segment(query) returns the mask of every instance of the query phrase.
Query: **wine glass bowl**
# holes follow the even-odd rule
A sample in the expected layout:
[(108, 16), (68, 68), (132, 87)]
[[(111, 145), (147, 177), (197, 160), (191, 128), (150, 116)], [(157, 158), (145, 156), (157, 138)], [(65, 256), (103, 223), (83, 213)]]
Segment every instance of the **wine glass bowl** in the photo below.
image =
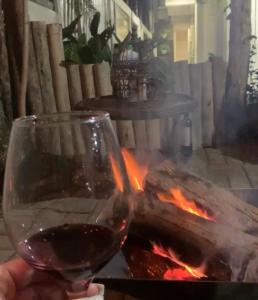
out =
[(101, 112), (76, 112), (70, 113), (25, 117), (15, 121), (12, 130), (8, 152), (4, 184), (3, 210), (4, 218), (8, 234), (18, 254), (37, 270), (47, 271), (56, 277), (69, 293), (80, 294), (85, 290), (92, 277), (115, 255), (122, 245), (127, 235), (132, 213), (132, 209), (129, 184), (119, 147), (108, 114)]

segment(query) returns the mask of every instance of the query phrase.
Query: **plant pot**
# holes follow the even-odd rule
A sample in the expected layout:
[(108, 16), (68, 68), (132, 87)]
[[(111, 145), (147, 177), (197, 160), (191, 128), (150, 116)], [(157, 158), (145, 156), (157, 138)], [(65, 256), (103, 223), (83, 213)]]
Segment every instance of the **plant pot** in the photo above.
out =
[(83, 64), (85, 65), (80, 65), (80, 70), (81, 82), (83, 98), (86, 99), (91, 99), (96, 97), (94, 80), (93, 69), (93, 64)]
[(95, 64), (93, 68), (94, 70), (95, 88), (97, 97), (102, 97), (109, 96), (113, 95), (113, 88), (111, 82), (111, 70), (110, 66), (108, 62), (101, 62), (103, 63)]

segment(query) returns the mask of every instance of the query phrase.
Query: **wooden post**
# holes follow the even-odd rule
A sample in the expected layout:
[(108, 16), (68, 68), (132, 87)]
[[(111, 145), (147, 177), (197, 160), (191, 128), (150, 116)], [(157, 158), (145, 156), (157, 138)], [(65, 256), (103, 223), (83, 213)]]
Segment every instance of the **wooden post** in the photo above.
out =
[(109, 96), (113, 94), (113, 88), (111, 84), (111, 71), (110, 66), (108, 62), (103, 62), (100, 64), (95, 64), (93, 68), (94, 69), (94, 73), (95, 85), (96, 93), (97, 97), (100, 97)]
[(161, 145), (161, 149), (167, 152), (172, 148), (173, 142), (173, 135), (172, 131), (173, 127), (173, 118), (166, 118), (160, 120), (160, 131)]
[(246, 88), (248, 77), (250, 46), (251, 26), (251, 0), (231, 0), (230, 27), (229, 58), (226, 80), (226, 88), (224, 106), (224, 118), (225, 124), (224, 133), (226, 142), (232, 142), (236, 139), (239, 129), (246, 123), (245, 106)]
[(135, 140), (134, 132), (133, 127), (133, 122), (129, 120), (127, 121), (117, 121), (117, 132), (120, 143), (121, 146), (124, 147), (134, 149), (136, 145)]
[(213, 89), (214, 114), (215, 132), (214, 141), (216, 145), (217, 146), (221, 146), (223, 143), (223, 100), (225, 95), (225, 91), (226, 69), (226, 64), (221, 57), (215, 57), (215, 56), (211, 58), (212, 66)]
[(80, 69), (81, 81), (83, 98), (86, 99), (91, 99), (96, 97), (95, 87), (94, 83), (93, 66), (92, 64), (88, 64), (84, 65), (80, 65)]
[(39, 71), (40, 89), (41, 89), (44, 113), (53, 113), (57, 112), (57, 110), (53, 86), (53, 81), (51, 69), (50, 65), (49, 52), (47, 36), (47, 25), (43, 22), (31, 22), (32, 29), (33, 43), (34, 43), (37, 67)]
[(66, 66), (66, 67), (68, 79), (69, 91), (71, 105), (72, 111), (76, 106), (77, 104), (83, 100), (82, 89), (80, 74), (79, 65), (70, 64)]
[(30, 56), (29, 62), (28, 83), (28, 100), (30, 111), (33, 114), (43, 114), (44, 112), (43, 103), (40, 84), (39, 71), (37, 67), (36, 57), (34, 45), (32, 35), (32, 30), (30, 25), (29, 36), (29, 58)]
[[(68, 83), (66, 69), (60, 65), (64, 60), (64, 52), (62, 40), (62, 28), (61, 24), (52, 24), (47, 26), (48, 34), (48, 40), (50, 59), (51, 68), (53, 81), (57, 111), (60, 112), (71, 112), (71, 107), (69, 98)], [(78, 144), (78, 149), (82, 148), (81, 147), (81, 135), (75, 129), (75, 133), (71, 125), (63, 124), (61, 132), (61, 143), (63, 152), (67, 155), (74, 155), (74, 145)]]
[(175, 63), (174, 62), (173, 66), (175, 82), (175, 93), (180, 94), (182, 94), (190, 96), (191, 88), (190, 90), (189, 71), (188, 62), (186, 61), (180, 61)]
[(161, 140), (160, 135), (161, 131), (160, 126), (160, 120), (158, 119), (154, 120), (146, 120), (147, 136), (148, 142), (148, 146), (150, 150), (160, 150), (161, 148)]
[(59, 112), (67, 112), (71, 110), (70, 99), (69, 101), (68, 83), (66, 69), (60, 65), (64, 60), (64, 52), (62, 40), (62, 28), (61, 24), (51, 24), (47, 26), (48, 30), (48, 34), (49, 48), (51, 68), (52, 72), (53, 84), (55, 95), (57, 108)]
[(202, 63), (202, 119), (203, 145), (207, 147), (211, 147), (213, 145), (214, 131), (214, 117), (213, 96), (212, 74), (212, 66), (210, 62), (205, 62), (207, 63)]
[(145, 120), (138, 120), (133, 122), (135, 139), (136, 144), (136, 148), (137, 150), (148, 149), (148, 142), (146, 129), (147, 125)]
[(13, 99), (14, 115), (17, 116), (18, 110), (17, 100), (19, 97), (20, 87), (20, 83), (22, 68), (22, 56), (23, 34), (24, 16), (23, 11), (23, 1), (11, 0), (2, 0), (5, 19), (6, 35), (7, 47), (9, 62), (9, 66)]
[[(47, 34), (47, 27), (45, 22), (31, 22), (32, 33), (32, 37), (34, 46), (36, 62), (39, 78), (39, 87), (41, 91), (42, 103), (43, 108), (43, 112), (47, 114), (50, 113), (56, 113), (57, 111), (53, 86), (53, 82), (50, 64), (49, 52)], [(55, 130), (57, 131), (52, 135), (52, 142), (49, 143), (46, 150), (56, 154), (61, 154), (61, 145), (60, 134), (59, 130)], [(51, 140), (51, 134), (44, 129), (44, 134)]]
[(202, 147), (202, 93), (202, 69), (201, 64), (193, 64), (189, 65), (190, 82), (191, 92), (191, 96), (196, 102), (197, 100), (197, 106), (192, 115), (192, 144), (193, 150), (196, 150)]
[(3, 103), (5, 114), (9, 122), (11, 122), (13, 118), (12, 97), (10, 82), (10, 75), (9, 70), (8, 55), (6, 45), (5, 33), (4, 22), (3, 16), (1, 10), (1, 1), (0, 4), (0, 64), (1, 68), (0, 77), (0, 96)]
[[(175, 93), (180, 94), (182, 94), (190, 96), (191, 94), (190, 84), (189, 69), (188, 62), (186, 61), (181, 61), (173, 64), (174, 75), (175, 83)], [(172, 149), (175, 159), (178, 159), (180, 156), (180, 152), (182, 144), (184, 140), (183, 131), (183, 127), (182, 116), (179, 115), (174, 118), (172, 134), (173, 139), (170, 144), (172, 147)]]

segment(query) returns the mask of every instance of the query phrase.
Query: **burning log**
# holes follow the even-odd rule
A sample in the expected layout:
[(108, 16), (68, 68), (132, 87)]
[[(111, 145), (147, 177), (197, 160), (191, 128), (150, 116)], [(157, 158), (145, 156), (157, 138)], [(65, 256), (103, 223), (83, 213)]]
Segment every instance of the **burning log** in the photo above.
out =
[(184, 197), (201, 209), (205, 212), (209, 214), (211, 219), (221, 224), (232, 227), (245, 233), (256, 233), (256, 237), (258, 234), (258, 209), (254, 206), (244, 202), (230, 192), (218, 187), (210, 182), (204, 181), (204, 180), (179, 169), (172, 163), (168, 161), (165, 161), (147, 175), (146, 180), (146, 190), (154, 190), (164, 197), (159, 196), (160, 201), (173, 203), (183, 201), (178, 194), (179, 189)]
[[(166, 161), (153, 170), (149, 172), (145, 179), (145, 183), (144, 192), (139, 192), (136, 198), (136, 204), (134, 224), (133, 228), (139, 231), (139, 228), (143, 228), (150, 227), (159, 232), (164, 232), (170, 236), (178, 237), (188, 244), (197, 247), (202, 253), (203, 261), (211, 261), (218, 256), (222, 256), (231, 269), (231, 280), (236, 281), (256, 281), (258, 278), (258, 241), (257, 237), (258, 215), (258, 209), (255, 207), (240, 200), (231, 193), (219, 188), (211, 183), (178, 169), (173, 163)], [(142, 231), (143, 236), (146, 233)], [(160, 253), (169, 253), (169, 251)]]

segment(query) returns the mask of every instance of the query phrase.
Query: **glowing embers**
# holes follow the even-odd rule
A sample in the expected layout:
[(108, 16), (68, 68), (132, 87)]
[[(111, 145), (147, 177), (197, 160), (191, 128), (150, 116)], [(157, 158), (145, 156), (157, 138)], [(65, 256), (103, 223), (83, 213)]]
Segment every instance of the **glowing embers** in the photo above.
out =
[(206, 278), (207, 277), (204, 272), (205, 272), (205, 263), (198, 267), (197, 268), (189, 265), (180, 260), (177, 254), (170, 248), (166, 249), (154, 243), (151, 245), (153, 245), (152, 252), (155, 254), (168, 259), (178, 265), (178, 268), (173, 268), (169, 269), (164, 273), (163, 278), (167, 280), (184, 280), (197, 279)]

